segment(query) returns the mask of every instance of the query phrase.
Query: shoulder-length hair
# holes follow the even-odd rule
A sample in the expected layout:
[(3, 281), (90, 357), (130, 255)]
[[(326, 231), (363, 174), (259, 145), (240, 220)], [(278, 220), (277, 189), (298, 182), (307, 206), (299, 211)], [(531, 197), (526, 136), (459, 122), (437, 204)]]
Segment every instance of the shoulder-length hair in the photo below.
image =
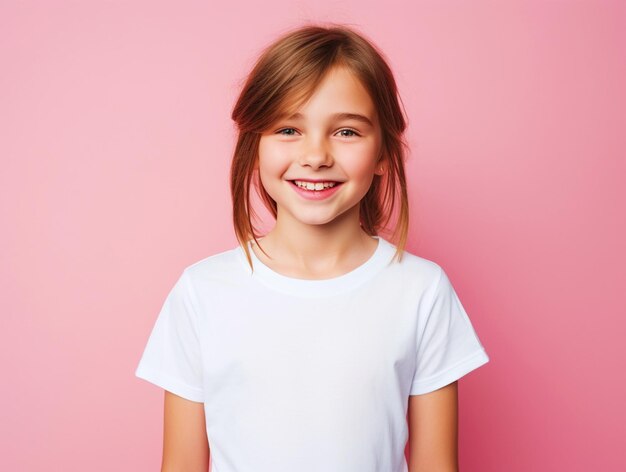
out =
[(372, 237), (382, 232), (390, 234), (388, 225), (395, 210), (397, 214), (394, 231), (390, 238), (397, 248), (395, 256), (400, 261), (406, 244), (409, 223), (408, 202), (404, 164), (408, 148), (403, 136), (407, 123), (400, 107), (400, 99), (393, 74), (381, 51), (361, 33), (344, 25), (332, 24), (327, 27), (316, 25), (307, 25), (288, 31), (264, 49), (247, 78), (230, 116), (239, 128), (230, 171), (230, 180), (234, 229), (238, 240), (245, 252), (250, 268), (252, 263), (247, 242), (252, 238), (258, 244), (257, 237), (261, 235), (251, 221), (258, 218), (250, 201), (250, 189), (252, 181), (264, 205), (276, 219), (278, 206), (265, 190), (255, 169), (261, 135), (285, 112), (293, 112), (310, 98), (326, 73), (336, 66), (346, 66), (360, 81), (369, 94), (377, 111), (382, 134), (382, 155), (387, 161), (387, 171), (382, 175), (375, 175), (370, 188), (360, 203), (360, 220), (362, 229)]

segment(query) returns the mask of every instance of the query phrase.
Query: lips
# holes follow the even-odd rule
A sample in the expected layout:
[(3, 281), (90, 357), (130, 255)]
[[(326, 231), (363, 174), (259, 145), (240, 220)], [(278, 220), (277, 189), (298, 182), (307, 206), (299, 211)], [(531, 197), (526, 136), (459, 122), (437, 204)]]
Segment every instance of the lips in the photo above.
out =
[[(340, 186), (343, 182), (334, 181), (330, 180), (304, 180), (297, 179), (293, 180), (289, 180), (289, 182), (296, 187), (300, 189), (311, 191), (321, 191), (330, 188), (335, 188)], [(298, 183), (316, 184), (315, 186), (320, 188), (309, 188), (305, 185), (299, 185)], [(323, 186), (319, 184), (330, 184)]]
[[(342, 186), (343, 182), (337, 182), (333, 185), (324, 187), (320, 189), (313, 189), (303, 188), (299, 186), (293, 181), (288, 181), (292, 184), (293, 190), (303, 198), (307, 200), (317, 201), (324, 200), (335, 194), (341, 186)], [(320, 182), (333, 182), (331, 181), (318, 181), (318, 186)], [(311, 182), (310, 180), (306, 182)]]
[(300, 181), (304, 182), (319, 183), (326, 183), (324, 182), (340, 184), (344, 182), (339, 181), (335, 181), (330, 179), (305, 179), (298, 178), (294, 179), (289, 179), (290, 182)]

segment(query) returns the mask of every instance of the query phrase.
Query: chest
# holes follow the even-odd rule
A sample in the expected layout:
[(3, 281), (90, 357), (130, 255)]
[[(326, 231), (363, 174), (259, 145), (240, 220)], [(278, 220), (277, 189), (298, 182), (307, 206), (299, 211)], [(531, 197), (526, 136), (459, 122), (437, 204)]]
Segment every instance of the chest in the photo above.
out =
[(204, 375), (207, 384), (225, 389), (229, 386), (246, 387), (257, 392), (269, 392), (280, 386), (293, 394), (315, 391), (328, 394), (328, 388), (332, 389), (333, 395), (348, 397), (355, 392), (371, 389), (373, 385), (399, 381), (411, 374), (415, 360), (415, 333), (416, 313), (414, 301), (401, 291), (380, 291), (364, 289), (346, 296), (314, 299), (292, 298), (281, 296), (239, 296), (235, 293), (214, 296), (210, 307), (205, 300), (200, 333), (203, 350)]

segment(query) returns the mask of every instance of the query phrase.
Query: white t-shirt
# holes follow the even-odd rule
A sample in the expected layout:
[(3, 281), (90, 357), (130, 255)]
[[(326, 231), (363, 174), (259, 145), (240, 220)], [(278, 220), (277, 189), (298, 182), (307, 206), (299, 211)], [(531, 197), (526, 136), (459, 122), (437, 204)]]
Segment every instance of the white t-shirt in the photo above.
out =
[(252, 273), (241, 246), (201, 260), (185, 268), (165, 301), (154, 326), (135, 375), (186, 399), (204, 403), (207, 433), (211, 454), (211, 472), (408, 472), (404, 451), (408, 437), (407, 410), (409, 395), (424, 394), (447, 385), (490, 361), (446, 274), (438, 264), (405, 251), (402, 262), (392, 261), (396, 246), (379, 236), (377, 250), (366, 262), (343, 276), (321, 280), (296, 279), (277, 273), (262, 263), (250, 248), (254, 269)]

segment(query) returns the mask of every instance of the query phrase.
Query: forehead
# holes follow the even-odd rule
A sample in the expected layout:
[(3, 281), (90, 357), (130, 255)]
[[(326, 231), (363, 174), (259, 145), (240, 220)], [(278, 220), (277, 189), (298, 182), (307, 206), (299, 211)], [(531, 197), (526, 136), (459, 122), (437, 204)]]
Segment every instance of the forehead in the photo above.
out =
[(279, 119), (289, 118), (294, 119), (303, 119), (309, 114), (327, 115), (333, 119), (353, 119), (373, 126), (376, 121), (376, 112), (375, 105), (368, 91), (357, 77), (349, 68), (336, 66), (329, 70), (317, 84), (310, 84), (303, 90), (286, 98), (279, 114)]

